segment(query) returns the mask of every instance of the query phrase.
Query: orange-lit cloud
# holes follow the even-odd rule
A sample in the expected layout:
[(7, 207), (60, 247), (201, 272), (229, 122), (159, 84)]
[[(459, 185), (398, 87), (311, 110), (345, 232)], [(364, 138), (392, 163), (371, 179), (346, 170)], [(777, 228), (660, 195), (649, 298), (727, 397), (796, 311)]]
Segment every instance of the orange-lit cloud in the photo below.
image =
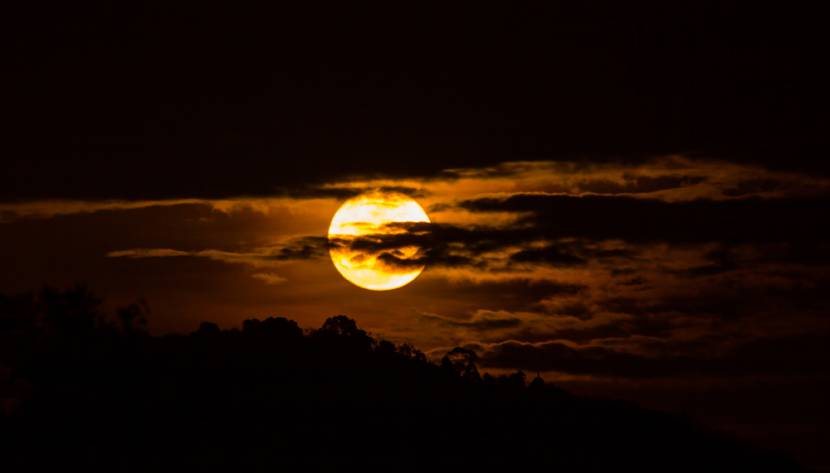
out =
[[(756, 166), (670, 156), (640, 163), (516, 162), (481, 168), (450, 169), (430, 177), (350, 179), (313, 186), (300, 192), (276, 192), (273, 197), (128, 201), (60, 201), (0, 203), (4, 243), (0, 258), (10, 271), (3, 277), (7, 287), (85, 280), (115, 298), (142, 295), (155, 302), (152, 325), (157, 330), (185, 329), (204, 317), (232, 326), (243, 317), (276, 313), (297, 319), (304, 326), (316, 326), (327, 316), (342, 313), (356, 317), (364, 328), (387, 338), (413, 343), (437, 356), (456, 345), (475, 346), (492, 369), (503, 369), (531, 356), (596, 356), (627, 363), (631, 371), (652, 376), (666, 372), (641, 360), (683, 356), (693, 358), (733, 353), (739, 347), (772, 337), (797, 337), (806, 332), (823, 333), (830, 279), (830, 249), (823, 214), (830, 186), (826, 178), (769, 170)], [(403, 225), (344, 242), (325, 239), (333, 214), (347, 196), (379, 188), (410, 194), (425, 208), (432, 223)], [(334, 270), (328, 251), (330, 245), (351, 244), (390, 265), (427, 267), (411, 285), (384, 293), (369, 293), (348, 283)], [(608, 374), (599, 369), (571, 367), (568, 376)], [(566, 369), (551, 362), (539, 370)], [(25, 274), (13, 268), (37, 268)]]

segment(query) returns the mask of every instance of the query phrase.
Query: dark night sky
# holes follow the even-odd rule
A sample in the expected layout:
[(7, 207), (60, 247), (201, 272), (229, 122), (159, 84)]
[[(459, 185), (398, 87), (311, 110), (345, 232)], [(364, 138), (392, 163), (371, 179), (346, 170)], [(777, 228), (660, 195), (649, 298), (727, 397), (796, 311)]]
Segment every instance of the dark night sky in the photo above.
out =
[[(486, 369), (531, 369), (574, 390), (600, 396), (624, 396), (652, 406), (692, 413), (707, 423), (793, 453), (811, 465), (830, 465), (816, 446), (828, 440), (826, 408), (830, 249), (826, 219), (830, 171), (827, 161), (827, 99), (821, 15), (792, 6), (733, 2), (550, 2), (544, 6), (353, 7), (216, 4), (184, 1), (17, 5), (4, 14), (12, 52), (5, 59), (3, 107), (6, 117), (0, 187), (0, 291), (14, 292), (84, 281), (114, 304), (144, 296), (150, 301), (153, 331), (189, 330), (206, 318), (229, 327), (252, 315), (282, 314), (310, 327), (332, 314), (347, 313), (373, 332), (397, 341), (412, 341), (436, 357), (457, 344), (477, 350)], [(435, 225), (412, 229), (405, 241), (384, 241), (369, 249), (390, 254), (405, 244), (417, 245), (428, 270), (415, 282), (401, 290), (371, 294), (347, 284), (331, 267), (323, 237), (337, 205), (357, 191), (387, 186), (413, 193), (428, 211)]]
[(806, 12), (730, 2), (648, 3), (639, 6), (556, 4), (540, 7), (363, 10), (272, 7), (265, 9), (181, 2), (158, 5), (68, 5), (49, 10), (32, 7), (11, 24), (16, 53), (8, 61), (10, 102), (4, 106), (16, 127), (11, 135), (11, 168), (2, 185), (3, 198), (223, 196), (272, 193), (275, 185), (290, 185), (300, 180), (335, 178), (345, 173), (429, 174), (447, 167), (532, 159), (635, 159), (658, 154), (683, 153), (827, 173), (819, 152), (826, 146), (818, 18)]

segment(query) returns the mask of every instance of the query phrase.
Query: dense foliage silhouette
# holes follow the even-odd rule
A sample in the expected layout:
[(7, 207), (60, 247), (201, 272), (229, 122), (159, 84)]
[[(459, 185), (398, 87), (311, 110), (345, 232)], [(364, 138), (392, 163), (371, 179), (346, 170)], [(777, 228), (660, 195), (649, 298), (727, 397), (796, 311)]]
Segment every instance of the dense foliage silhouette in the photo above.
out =
[(330, 317), (318, 330), (304, 331), (293, 321), (278, 317), (245, 320), (241, 329), (224, 329), (205, 321), (190, 335), (150, 336), (146, 329), (146, 305), (139, 303), (120, 309), (112, 319), (100, 313), (100, 300), (81, 286), (65, 291), (45, 289), (38, 295), (0, 296), (0, 396), (3, 408), (0, 424), (2, 471), (36, 471), (75, 468), (91, 471), (400, 471), (431, 471), (445, 469), (517, 471), (548, 466), (555, 471), (800, 471), (788, 458), (752, 448), (669, 415), (645, 410), (628, 403), (578, 398), (537, 378), (528, 384), (522, 372), (497, 377), (477, 372), (475, 353), (457, 347), (435, 365), (414, 347), (372, 338), (347, 316)]

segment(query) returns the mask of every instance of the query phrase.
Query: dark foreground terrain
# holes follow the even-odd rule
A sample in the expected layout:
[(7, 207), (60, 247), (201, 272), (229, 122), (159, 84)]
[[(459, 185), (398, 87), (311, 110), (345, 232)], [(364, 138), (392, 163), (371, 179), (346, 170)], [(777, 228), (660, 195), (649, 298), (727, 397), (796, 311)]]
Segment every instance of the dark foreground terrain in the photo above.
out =
[(0, 450), (0, 471), (272, 471), (440, 471), (452, 468), (462, 471), (517, 471), (546, 468), (550, 471), (800, 471), (796, 465), (778, 454), (757, 450), (725, 436), (706, 431), (685, 420), (623, 403), (578, 398), (536, 379), (528, 383), (521, 372), (502, 377), (478, 376), (473, 353), (457, 348), (436, 365), (414, 348), (372, 339), (346, 316), (331, 317), (317, 330), (304, 332), (290, 319), (247, 320), (241, 329), (222, 330), (207, 322), (189, 335), (148, 336), (141, 305), (125, 307), (113, 319), (100, 315), (97, 300), (83, 287), (64, 292), (45, 290), (37, 296), (0, 296)]

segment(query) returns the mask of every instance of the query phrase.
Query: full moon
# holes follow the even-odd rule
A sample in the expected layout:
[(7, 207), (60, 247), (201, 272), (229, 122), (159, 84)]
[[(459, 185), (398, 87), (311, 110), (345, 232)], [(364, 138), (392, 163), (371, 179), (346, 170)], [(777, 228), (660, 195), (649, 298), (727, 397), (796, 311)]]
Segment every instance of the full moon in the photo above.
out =
[[(348, 242), (361, 237), (399, 234), (407, 230), (391, 228), (387, 224), (405, 222), (430, 222), (426, 213), (416, 201), (404, 194), (381, 192), (372, 192), (349, 199), (335, 213), (328, 231), (330, 246), (329, 253), (335, 267), (345, 279), (362, 288), (379, 291), (399, 288), (411, 282), (420, 275), (425, 266), (403, 267), (390, 265), (378, 259), (379, 253), (368, 250), (356, 250), (349, 247)], [(395, 248), (395, 256), (404, 259), (414, 257), (418, 251), (417, 247)]]

